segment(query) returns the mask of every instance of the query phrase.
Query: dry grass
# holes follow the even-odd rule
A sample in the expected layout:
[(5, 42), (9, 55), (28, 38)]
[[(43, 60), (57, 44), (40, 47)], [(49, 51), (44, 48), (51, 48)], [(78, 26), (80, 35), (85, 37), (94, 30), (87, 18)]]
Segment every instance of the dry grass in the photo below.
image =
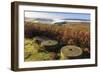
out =
[(45, 24), (33, 23), (29, 22), (25, 22), (25, 37), (29, 37), (30, 38), (34, 36), (40, 36), (40, 35), (48, 37), (62, 42), (66, 44), (73, 45), (71, 44), (77, 45), (81, 47), (85, 47), (90, 48), (90, 27), (89, 23), (76, 23), (78, 24), (74, 23), (70, 23), (62, 25), (58, 25), (54, 24), (56, 25)]

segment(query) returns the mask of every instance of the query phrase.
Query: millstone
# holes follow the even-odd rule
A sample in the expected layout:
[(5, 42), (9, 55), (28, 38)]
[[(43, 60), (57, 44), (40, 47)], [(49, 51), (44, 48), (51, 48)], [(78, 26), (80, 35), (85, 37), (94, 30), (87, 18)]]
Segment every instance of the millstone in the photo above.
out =
[(61, 52), (64, 57), (74, 57), (79, 56), (83, 53), (82, 52), (81, 48), (73, 45), (69, 45), (71, 46), (65, 46), (61, 48)]

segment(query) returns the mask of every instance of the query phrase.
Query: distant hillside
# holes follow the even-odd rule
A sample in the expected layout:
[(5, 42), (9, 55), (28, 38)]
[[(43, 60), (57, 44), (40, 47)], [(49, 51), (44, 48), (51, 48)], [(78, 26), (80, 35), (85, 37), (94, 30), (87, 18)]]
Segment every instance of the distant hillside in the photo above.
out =
[(47, 23), (51, 24), (53, 21), (52, 19), (40, 18), (25, 18), (25, 21), (30, 22), (35, 22), (42, 23), (46, 24)]
[(38, 23), (49, 24), (65, 24), (70, 22), (75, 23), (73, 22), (78, 23), (76, 22), (85, 23), (90, 23), (90, 20), (87, 20), (83, 19), (85, 20), (77, 19), (53, 19), (41, 18), (25, 18), (25, 21), (30, 22)]

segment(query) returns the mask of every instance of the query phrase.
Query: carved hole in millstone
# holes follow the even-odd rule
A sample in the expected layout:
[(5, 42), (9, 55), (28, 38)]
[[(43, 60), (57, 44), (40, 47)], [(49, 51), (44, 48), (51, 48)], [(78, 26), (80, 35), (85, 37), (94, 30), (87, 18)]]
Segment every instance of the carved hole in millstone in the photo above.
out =
[(69, 49), (69, 51), (74, 51), (71, 49)]

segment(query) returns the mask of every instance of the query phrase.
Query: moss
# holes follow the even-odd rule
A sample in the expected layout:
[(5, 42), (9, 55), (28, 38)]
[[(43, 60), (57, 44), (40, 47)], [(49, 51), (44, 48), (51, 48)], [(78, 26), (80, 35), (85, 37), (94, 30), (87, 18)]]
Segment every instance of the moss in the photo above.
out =
[(32, 53), (32, 55), (24, 61), (37, 61), (46, 60), (50, 60), (51, 58), (50, 59), (50, 54), (48, 53), (42, 52), (38, 52), (40, 53)]
[(42, 49), (46, 49), (44, 47), (35, 42), (35, 40), (29, 39), (25, 39), (25, 43), (24, 52), (24, 57), (25, 61), (37, 61), (46, 60), (50, 60), (51, 58), (49, 52), (48, 52)]

